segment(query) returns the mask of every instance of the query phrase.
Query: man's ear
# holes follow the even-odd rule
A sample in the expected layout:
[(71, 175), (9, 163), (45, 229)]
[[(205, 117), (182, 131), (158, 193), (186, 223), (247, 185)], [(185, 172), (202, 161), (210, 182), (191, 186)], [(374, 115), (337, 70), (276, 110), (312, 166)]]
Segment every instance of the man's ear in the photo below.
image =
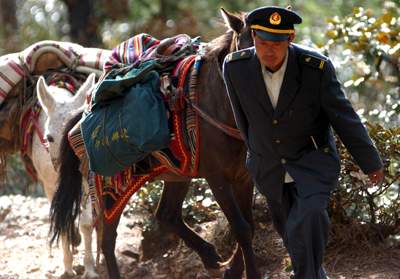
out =
[(251, 36), (254, 41), (256, 34), (254, 30), (252, 28), (251, 32)]
[(288, 38), (289, 43), (293, 42), (295, 38), (296, 34), (295, 36), (295, 33), (293, 33), (289, 35), (289, 40)]

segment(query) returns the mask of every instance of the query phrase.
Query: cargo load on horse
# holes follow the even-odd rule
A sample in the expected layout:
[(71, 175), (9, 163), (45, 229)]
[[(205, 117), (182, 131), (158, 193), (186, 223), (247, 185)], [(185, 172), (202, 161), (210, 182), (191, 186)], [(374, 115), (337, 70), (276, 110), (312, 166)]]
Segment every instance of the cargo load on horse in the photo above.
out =
[[(176, 95), (177, 77), (180, 73), (179, 67), (181, 62), (190, 55), (194, 55), (198, 52), (200, 44), (197, 38), (193, 40), (186, 35), (180, 35), (160, 41), (146, 34), (139, 34), (122, 43), (115, 48), (111, 57), (105, 64), (103, 76), (92, 93), (91, 101), (81, 121), (80, 126), (84, 144), (89, 161), (89, 168), (97, 174), (107, 176), (112, 176), (139, 162), (155, 151), (167, 148), (170, 141), (170, 132), (168, 121), (169, 111), (177, 109), (167, 105), (172, 93)], [(168, 81), (169, 88), (161, 88), (160, 77), (164, 82)]]

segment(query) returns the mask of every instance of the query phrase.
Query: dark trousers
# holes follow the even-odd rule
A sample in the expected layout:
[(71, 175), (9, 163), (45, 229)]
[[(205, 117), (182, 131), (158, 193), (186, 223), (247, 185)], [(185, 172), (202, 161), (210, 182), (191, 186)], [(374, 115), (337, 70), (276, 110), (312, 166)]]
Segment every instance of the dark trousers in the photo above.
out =
[(324, 253), (328, 238), (330, 221), (326, 210), (329, 200), (329, 194), (324, 194), (320, 193), (304, 198), (298, 196), (294, 183), (285, 183), (283, 189), (283, 195), (281, 203), (274, 201), (268, 201), (268, 205), (272, 215), (273, 223), (275, 228), (282, 238), (291, 258), (293, 268), (295, 275), (294, 279), (323, 279), (327, 278), (324, 270), (322, 267)]

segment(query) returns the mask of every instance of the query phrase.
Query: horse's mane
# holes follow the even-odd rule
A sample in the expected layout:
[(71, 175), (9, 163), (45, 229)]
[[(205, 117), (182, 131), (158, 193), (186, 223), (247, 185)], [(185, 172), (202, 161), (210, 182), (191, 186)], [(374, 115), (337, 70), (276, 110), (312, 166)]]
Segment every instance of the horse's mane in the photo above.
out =
[(226, 56), (230, 51), (231, 44), (234, 36), (234, 31), (232, 30), (228, 30), (227, 32), (209, 42), (206, 48), (206, 52), (204, 56), (205, 61), (206, 60), (210, 60), (216, 58), (214, 57), (221, 58), (222, 58)]

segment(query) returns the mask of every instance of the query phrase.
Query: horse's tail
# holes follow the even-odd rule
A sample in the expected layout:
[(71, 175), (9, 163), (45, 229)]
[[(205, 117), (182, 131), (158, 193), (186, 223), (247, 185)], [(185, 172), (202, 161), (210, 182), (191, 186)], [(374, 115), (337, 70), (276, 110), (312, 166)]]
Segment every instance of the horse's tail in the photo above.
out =
[(75, 154), (69, 143), (68, 137), (68, 133), (81, 118), (82, 113), (80, 112), (71, 119), (67, 124), (63, 133), (62, 141), (60, 145), (59, 170), (58, 185), (57, 190), (52, 200), (50, 212), (50, 233), (51, 237), (50, 242), (51, 246), (55, 240), (57, 243), (61, 234), (67, 236), (68, 243), (72, 243), (80, 236), (75, 227), (74, 223), (80, 211), (80, 205), (82, 193), (82, 175), (79, 169), (80, 165), (80, 160)]

